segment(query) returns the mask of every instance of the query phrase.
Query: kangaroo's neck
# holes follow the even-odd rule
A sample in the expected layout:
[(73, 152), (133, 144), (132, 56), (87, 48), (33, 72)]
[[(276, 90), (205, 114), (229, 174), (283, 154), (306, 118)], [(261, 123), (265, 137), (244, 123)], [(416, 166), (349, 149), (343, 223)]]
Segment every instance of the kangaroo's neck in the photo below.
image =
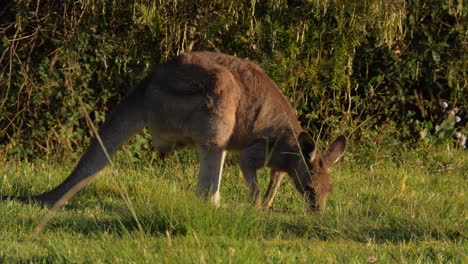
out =
[(297, 163), (300, 157), (300, 151), (297, 140), (297, 136), (295, 131), (290, 130), (285, 132), (277, 137), (274, 137), (269, 140), (268, 141), (266, 149), (266, 158), (268, 166), (277, 170), (286, 172), (290, 173)]

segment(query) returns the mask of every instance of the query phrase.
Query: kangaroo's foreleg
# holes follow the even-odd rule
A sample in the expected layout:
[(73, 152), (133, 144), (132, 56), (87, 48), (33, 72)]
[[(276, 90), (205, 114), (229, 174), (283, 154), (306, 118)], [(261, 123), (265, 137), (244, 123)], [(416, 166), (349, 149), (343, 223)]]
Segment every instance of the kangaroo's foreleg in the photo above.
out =
[(219, 191), (223, 168), (224, 161), (226, 153), (224, 149), (217, 147), (213, 146), (207, 147), (203, 147), (199, 146), (200, 164), (200, 171), (198, 179), (197, 194), (202, 197), (208, 200), (215, 205), (219, 207), (220, 195)]
[(246, 181), (248, 187), (250, 192), (251, 201), (258, 207), (262, 206), (261, 205), (261, 200), (257, 177), (257, 170), (254, 166), (244, 159), (241, 158), (241, 162), (240, 164), (243, 176)]
[(282, 179), (285, 174), (284, 172), (279, 171), (272, 169), (271, 168), (270, 175), (270, 181), (266, 192), (264, 198), (263, 202), (263, 206), (269, 209), (272, 205), (273, 200), (276, 195)]
[(257, 170), (264, 166), (265, 162), (265, 145), (262, 141), (249, 147), (245, 149), (240, 152), (240, 162), (241, 170), (250, 192), (251, 200), (257, 207), (261, 207), (261, 200), (260, 191), (257, 178)]

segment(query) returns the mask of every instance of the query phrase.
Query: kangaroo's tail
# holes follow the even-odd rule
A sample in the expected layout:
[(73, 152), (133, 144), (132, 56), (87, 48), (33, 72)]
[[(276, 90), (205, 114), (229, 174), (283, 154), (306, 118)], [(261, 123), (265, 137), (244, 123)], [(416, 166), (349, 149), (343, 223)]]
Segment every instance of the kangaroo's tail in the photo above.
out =
[(60, 200), (64, 203), (82, 189), (92, 180), (92, 176), (109, 163), (109, 158), (113, 156), (118, 149), (134, 134), (143, 128), (145, 124), (144, 103), (144, 95), (149, 83), (149, 78), (147, 78), (126, 98), (120, 103), (99, 130), (99, 137), (94, 138), (89, 146), (70, 175), (60, 184), (56, 187), (49, 191), (35, 196), (27, 197), (20, 197), (0, 196), (0, 200), (14, 199), (24, 202), (38, 202), (42, 204), (55, 204)]

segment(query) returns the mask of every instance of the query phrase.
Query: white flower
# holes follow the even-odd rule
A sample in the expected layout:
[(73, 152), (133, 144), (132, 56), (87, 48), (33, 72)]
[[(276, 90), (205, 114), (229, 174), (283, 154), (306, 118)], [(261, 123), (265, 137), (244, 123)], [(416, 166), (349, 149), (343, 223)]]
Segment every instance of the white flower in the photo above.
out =
[(455, 122), (457, 123), (461, 121), (461, 117), (459, 116), (455, 116)]
[(456, 139), (457, 137), (457, 139), (461, 137), (463, 135), (459, 132), (456, 132), (454, 135)]
[(443, 100), (440, 104), (440, 106), (444, 109), (448, 107), (448, 103), (444, 101)]
[(463, 134), (459, 139), (460, 144), (461, 146), (465, 146), (466, 142), (466, 138)]
[(456, 114), (457, 112), (458, 114), (459, 109), (460, 108), (456, 107), (451, 110)]

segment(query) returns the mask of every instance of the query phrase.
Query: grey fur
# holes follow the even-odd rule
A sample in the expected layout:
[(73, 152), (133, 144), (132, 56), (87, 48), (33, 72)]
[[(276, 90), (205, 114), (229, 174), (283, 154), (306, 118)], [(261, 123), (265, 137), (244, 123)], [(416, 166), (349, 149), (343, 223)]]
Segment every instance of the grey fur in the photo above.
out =
[[(305, 196), (311, 208), (315, 210), (322, 209), (332, 185), (330, 173), (331, 166), (346, 150), (346, 138), (341, 136), (332, 144), (323, 157), (317, 153), (314, 140), (303, 131), (297, 120), (294, 110), (275, 83), (255, 63), (228, 55), (210, 52), (191, 52), (182, 54), (167, 61), (154, 71), (119, 105), (100, 129), (99, 135), (110, 157), (135, 133), (144, 127), (148, 127), (152, 136), (154, 146), (163, 156), (169, 154), (175, 147), (194, 146), (199, 150), (201, 164), (197, 192), (202, 197), (218, 205), (220, 197), (219, 189), (225, 152), (229, 150), (240, 151), (241, 168), (251, 193), (252, 199), (258, 206), (262, 204), (256, 174), (257, 170), (266, 165), (272, 169), (270, 182), (263, 205), (270, 207), (284, 173), (289, 174), (299, 192)], [(89, 178), (105, 166), (109, 161), (97, 140), (93, 140), (73, 171), (60, 185), (48, 192), (33, 197), (12, 197), (22, 201), (36, 201), (46, 204), (54, 203), (80, 182)], [(10, 199), (1, 195), (0, 199)]]

